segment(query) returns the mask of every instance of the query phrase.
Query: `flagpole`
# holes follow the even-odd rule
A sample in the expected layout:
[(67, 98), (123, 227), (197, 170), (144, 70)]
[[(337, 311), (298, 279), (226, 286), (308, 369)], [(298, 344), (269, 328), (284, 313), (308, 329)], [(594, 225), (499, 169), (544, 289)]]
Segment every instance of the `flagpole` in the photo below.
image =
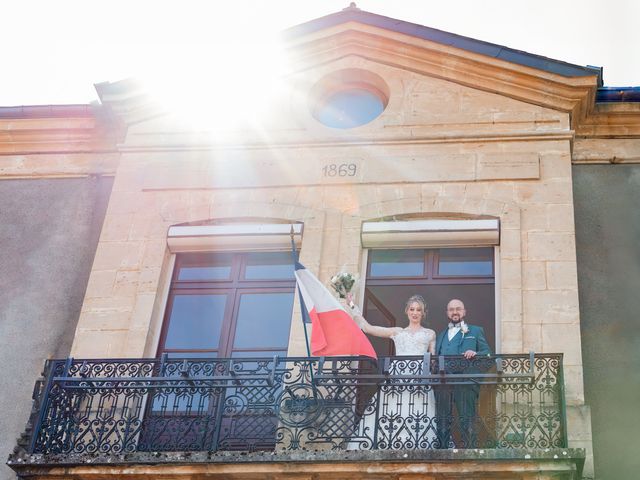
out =
[[(305, 305), (300, 288), (296, 285), (298, 291), (300, 307), (301, 307), (301, 318), (305, 339), (305, 343), (308, 357), (311, 358), (310, 344), (307, 331), (306, 325), (308, 317), (308, 312)], [(293, 224), (291, 224), (290, 235), (292, 251), (291, 249), (294, 265), (294, 269), (298, 261), (298, 255), (295, 247), (294, 234), (294, 229)], [(308, 364), (309, 368), (309, 372), (314, 400), (317, 399), (316, 385), (314, 379), (313, 368), (310, 360)]]
[[(305, 338), (305, 343), (308, 357), (311, 357), (310, 345), (306, 326), (308, 318), (308, 315), (300, 289), (296, 286), (297, 291), (298, 289), (299, 301), (301, 308), (301, 314), (302, 326)], [(291, 226), (290, 233), (291, 247), (291, 251), (294, 264), (294, 268), (298, 261), (298, 257), (297, 252), (295, 247), (294, 234), (294, 228), (292, 223)]]

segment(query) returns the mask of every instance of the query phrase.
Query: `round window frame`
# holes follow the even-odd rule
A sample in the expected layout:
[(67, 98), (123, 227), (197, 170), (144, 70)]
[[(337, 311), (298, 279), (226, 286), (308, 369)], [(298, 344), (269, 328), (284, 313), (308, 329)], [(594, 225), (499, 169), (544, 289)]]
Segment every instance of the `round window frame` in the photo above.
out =
[[(315, 84), (312, 88), (309, 95), (310, 111), (312, 116), (316, 121), (324, 126), (333, 130), (349, 130), (370, 124), (382, 116), (388, 106), (389, 100), (389, 88), (386, 82), (378, 75), (372, 72), (366, 70), (352, 68), (354, 69), (345, 69), (336, 71), (326, 75)], [(326, 106), (329, 100), (336, 95), (349, 90), (358, 90), (368, 92), (378, 98), (382, 104), (382, 108), (378, 114), (362, 123), (351, 126), (343, 126), (330, 125), (322, 121), (320, 117), (320, 113)]]

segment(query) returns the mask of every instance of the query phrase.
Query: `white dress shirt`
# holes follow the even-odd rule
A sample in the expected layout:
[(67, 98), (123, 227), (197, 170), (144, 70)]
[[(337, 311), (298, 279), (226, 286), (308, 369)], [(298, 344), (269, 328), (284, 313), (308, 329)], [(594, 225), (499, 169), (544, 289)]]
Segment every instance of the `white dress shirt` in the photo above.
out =
[(450, 342), (452, 338), (460, 331), (460, 327), (458, 326), (453, 326), (448, 329), (448, 339)]

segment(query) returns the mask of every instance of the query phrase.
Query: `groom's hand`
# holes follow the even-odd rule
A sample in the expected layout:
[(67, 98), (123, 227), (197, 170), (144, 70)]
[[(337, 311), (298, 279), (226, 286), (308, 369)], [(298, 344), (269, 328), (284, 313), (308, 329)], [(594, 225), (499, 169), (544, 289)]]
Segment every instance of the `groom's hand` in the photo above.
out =
[(469, 360), (470, 359), (474, 358), (476, 356), (476, 352), (472, 350), (468, 350), (463, 353), (464, 358)]

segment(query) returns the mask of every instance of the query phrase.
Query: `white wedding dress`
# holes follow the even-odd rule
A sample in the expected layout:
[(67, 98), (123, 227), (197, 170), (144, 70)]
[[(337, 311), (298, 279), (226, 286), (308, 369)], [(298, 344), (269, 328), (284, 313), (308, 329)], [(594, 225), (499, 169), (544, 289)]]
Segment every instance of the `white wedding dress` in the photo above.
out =
[[(371, 448), (400, 450), (398, 449), (434, 448), (436, 436), (435, 413), (435, 401), (432, 387), (420, 385), (418, 380), (401, 378), (387, 381), (379, 386), (377, 393), (369, 401), (349, 443), (348, 449), (366, 449)], [(414, 333), (405, 328), (392, 337), (398, 357), (407, 356), (422, 356), (428, 352), (429, 344), (435, 341), (435, 331), (423, 328)], [(422, 373), (422, 359), (397, 358), (391, 362), (389, 375), (410, 376)]]

